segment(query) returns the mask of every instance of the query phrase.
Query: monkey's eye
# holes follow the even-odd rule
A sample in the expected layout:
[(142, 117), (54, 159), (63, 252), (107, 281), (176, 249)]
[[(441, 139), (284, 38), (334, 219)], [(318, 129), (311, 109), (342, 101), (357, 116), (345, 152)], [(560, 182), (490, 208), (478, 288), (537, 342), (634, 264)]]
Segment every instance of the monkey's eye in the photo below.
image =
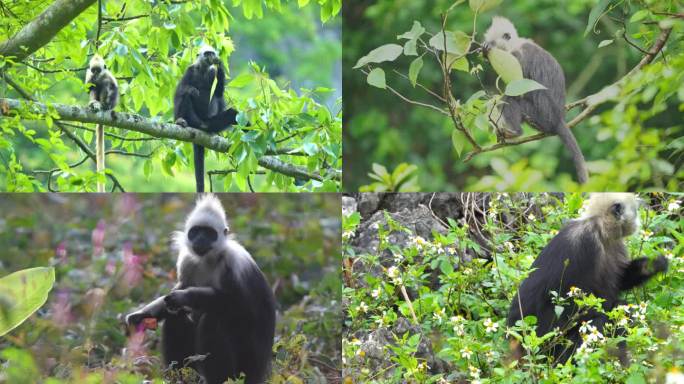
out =
[(504, 33), (502, 37), (504, 38), (502, 39), (509, 40), (510, 40), (511, 36), (509, 33)]
[(617, 218), (619, 218), (622, 214), (624, 211), (624, 206), (620, 203), (614, 203), (611, 207), (611, 211), (613, 215)]

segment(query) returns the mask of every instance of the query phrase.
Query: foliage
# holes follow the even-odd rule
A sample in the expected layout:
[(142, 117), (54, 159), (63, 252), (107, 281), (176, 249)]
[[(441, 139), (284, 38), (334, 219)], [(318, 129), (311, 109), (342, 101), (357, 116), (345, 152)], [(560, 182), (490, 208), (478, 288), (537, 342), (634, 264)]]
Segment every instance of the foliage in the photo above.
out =
[[(83, 80), (89, 57), (96, 52), (104, 56), (108, 67), (119, 80), (121, 100), (117, 110), (137, 113), (154, 121), (171, 122), (173, 117), (172, 95), (184, 69), (193, 62), (199, 46), (205, 43), (214, 45), (230, 70), (226, 94), (227, 104), (243, 112), (238, 117), (239, 126), (223, 134), (234, 144), (226, 154), (207, 151), (207, 169), (210, 173), (211, 187), (216, 191), (334, 191), (340, 190), (341, 154), (341, 101), (336, 64), (341, 53), (339, 23), (340, 0), (297, 1), (259, 0), (148, 1), (135, 0), (124, 3), (104, 2), (100, 20), (96, 5), (89, 7), (39, 50), (17, 64), (11, 57), (0, 57), (0, 70), (6, 78), (0, 82), (0, 93), (3, 97), (22, 98), (18, 86), (36, 101), (84, 106), (88, 100)], [(93, 125), (73, 122), (57, 123), (58, 115), (39, 116), (40, 121), (32, 122), (29, 111), (21, 111), (18, 116), (0, 116), (0, 189), (11, 191), (94, 191), (97, 179), (107, 180), (108, 188), (135, 191), (194, 190), (191, 143), (155, 138), (134, 131), (107, 126), (107, 176), (95, 173), (93, 164), (74, 141), (79, 141), (94, 148)], [(46, 2), (33, 0), (6, 4), (0, 8), (0, 43), (10, 38), (45, 9)], [(280, 150), (278, 157), (283, 161), (322, 176), (320, 180), (298, 180), (259, 166), (256, 161), (266, 152)], [(303, 61), (292, 61), (293, 56), (302, 57)]]
[[(470, 382), (475, 383), (630, 383), (663, 382), (666, 375), (675, 376), (684, 365), (684, 274), (684, 222), (681, 215), (682, 195), (657, 194), (645, 196), (647, 208), (640, 211), (643, 228), (627, 240), (630, 254), (653, 258), (664, 254), (670, 261), (670, 270), (647, 284), (624, 294), (625, 303), (608, 314), (613, 321), (625, 329), (624, 336), (619, 335), (615, 327), (607, 327), (601, 335), (589, 324), (583, 326), (584, 346), (564, 365), (553, 365), (540, 347), (557, 333), (553, 332), (538, 338), (532, 331), (535, 318), (531, 316), (518, 326), (506, 328), (506, 315), (519, 283), (525, 278), (534, 259), (568, 219), (574, 218), (584, 199), (581, 194), (538, 194), (520, 197), (504, 194), (490, 194), (482, 197), (487, 202), (478, 228), (449, 218), (447, 233), (433, 232), (433, 239), (422, 238), (386, 215), (387, 224), (365, 230), (377, 231), (378, 249), (368, 253), (355, 250), (352, 239), (375, 235), (359, 232), (359, 213), (343, 218), (343, 253), (346, 265), (354, 265), (353, 271), (343, 290), (345, 318), (343, 343), (344, 375), (350, 382), (395, 383), (409, 382), (438, 383)], [(575, 301), (581, 309), (600, 308), (600, 299), (572, 290), (568, 297), (556, 297), (557, 310), (562, 309), (562, 304)], [(622, 368), (611, 351), (620, 340), (626, 340), (631, 357), (629, 367)], [(517, 338), (532, 355), (528, 360), (514, 360), (509, 351), (509, 341)], [(489, 239), (490, 259), (464, 257), (469, 251), (483, 246), (478, 239), (478, 232)], [(391, 341), (371, 357), (372, 338), (383, 334)], [(409, 233), (410, 239), (403, 247), (392, 242), (398, 233)], [(408, 323), (415, 314), (415, 326), (401, 325)], [(411, 293), (408, 297), (399, 293), (399, 288)]]
[[(143, 339), (127, 335), (122, 316), (172, 289), (175, 279), (175, 256), (170, 247), (170, 233), (177, 229), (193, 204), (193, 195), (82, 195), (14, 194), (0, 199), (0, 246), (0, 276), (21, 268), (50, 265), (56, 269), (56, 284), (43, 308), (0, 340), (0, 376), (12, 383), (99, 383), (103, 382), (140, 383), (147, 377), (156, 383), (167, 382), (197, 383), (199, 378), (195, 371), (169, 372), (162, 370), (159, 349), (160, 330), (146, 332)], [(274, 289), (277, 303), (277, 321), (272, 382), (339, 382), (341, 324), (340, 313), (340, 202), (336, 195), (235, 194), (220, 196), (228, 215), (231, 231), (253, 256)]]
[[(345, 154), (345, 185), (348, 190), (377, 191), (392, 190), (390, 184), (369, 183), (367, 174), (373, 163), (392, 168), (403, 162), (417, 166), (419, 178), (414, 190), (443, 191), (447, 190), (570, 191), (579, 190), (570, 156), (558, 138), (530, 135), (535, 130), (526, 127), (523, 139), (503, 141), (496, 132), (499, 124), (495, 110), (503, 95), (519, 95), (537, 89), (540, 85), (523, 78), (516, 57), (494, 48), (486, 59), (481, 55), (482, 35), (495, 13), (513, 19), (520, 35), (534, 40), (558, 58), (568, 81), (567, 88), (570, 111), (567, 120), (584, 152), (591, 177), (585, 190), (679, 190), (684, 179), (681, 166), (684, 162), (684, 125), (680, 116), (684, 106), (684, 41), (679, 31), (684, 26), (683, 7), (679, 0), (658, 1), (580, 0), (560, 6), (550, 0), (503, 1), (439, 1), (408, 4), (385, 0), (373, 3), (345, 2), (343, 72), (346, 98), (344, 130)], [(667, 39), (662, 48), (647, 54), (665, 35)], [(645, 57), (651, 64), (638, 64)]]
[(37, 310), (46, 302), (49, 292), (52, 288), (55, 280), (54, 272), (54, 268), (39, 267), (18, 271), (7, 276), (0, 278), (0, 336), (5, 334), (13, 329), (24, 321)]

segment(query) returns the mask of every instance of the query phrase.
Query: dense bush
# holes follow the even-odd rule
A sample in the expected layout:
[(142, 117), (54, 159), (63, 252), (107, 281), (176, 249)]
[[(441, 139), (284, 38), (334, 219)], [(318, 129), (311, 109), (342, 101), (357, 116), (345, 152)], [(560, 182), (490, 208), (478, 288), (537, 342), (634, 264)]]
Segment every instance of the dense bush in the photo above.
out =
[[(681, 196), (659, 194), (642, 196), (647, 204), (640, 212), (643, 227), (627, 240), (631, 254), (649, 257), (664, 255), (670, 260), (669, 272), (623, 295), (629, 305), (617, 308), (608, 315), (627, 330), (625, 337), (631, 356), (629, 368), (622, 368), (610, 351), (621, 338), (609, 327), (600, 335), (589, 325), (584, 327), (585, 345), (564, 365), (555, 365), (539, 350), (542, 340), (519, 327), (507, 329), (505, 318), (512, 298), (534, 259), (567, 220), (576, 217), (585, 197), (579, 194), (461, 194), (380, 196), (368, 211), (368, 196), (359, 196), (358, 211), (343, 218), (343, 250), (346, 280), (343, 295), (345, 316), (343, 345), (344, 375), (354, 382), (393, 383), (411, 382), (430, 383), (519, 383), (523, 382), (630, 383), (663, 382), (667, 374), (673, 380), (684, 365), (684, 221), (681, 216)], [(524, 344), (534, 352), (530, 360), (514, 360), (509, 351), (509, 341), (514, 333), (527, 333)], [(584, 306), (596, 306), (598, 299), (586, 295), (559, 299), (574, 300)]]

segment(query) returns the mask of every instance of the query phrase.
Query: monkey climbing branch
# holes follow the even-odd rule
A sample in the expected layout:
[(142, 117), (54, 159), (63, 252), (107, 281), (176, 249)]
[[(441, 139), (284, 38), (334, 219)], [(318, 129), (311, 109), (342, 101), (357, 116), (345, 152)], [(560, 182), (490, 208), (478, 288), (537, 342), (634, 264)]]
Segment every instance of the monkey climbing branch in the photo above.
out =
[[(98, 112), (93, 112), (84, 107), (71, 105), (57, 104), (46, 105), (42, 103), (12, 99), (0, 98), (0, 116), (3, 111), (22, 110), (27, 109), (44, 116), (52, 108), (59, 116), (60, 121), (71, 121), (100, 124), (144, 133), (155, 137), (172, 139), (196, 143), (214, 151), (226, 153), (231, 148), (231, 142), (222, 136), (209, 134), (193, 128), (188, 128), (169, 123), (156, 122), (139, 115), (114, 111)], [(273, 152), (269, 152), (258, 159), (258, 164), (264, 168), (287, 176), (310, 180), (323, 181), (327, 176), (309, 172), (306, 168), (291, 164), (279, 159), (276, 155), (288, 155), (280, 149)], [(332, 175), (334, 179), (338, 180), (340, 175)]]

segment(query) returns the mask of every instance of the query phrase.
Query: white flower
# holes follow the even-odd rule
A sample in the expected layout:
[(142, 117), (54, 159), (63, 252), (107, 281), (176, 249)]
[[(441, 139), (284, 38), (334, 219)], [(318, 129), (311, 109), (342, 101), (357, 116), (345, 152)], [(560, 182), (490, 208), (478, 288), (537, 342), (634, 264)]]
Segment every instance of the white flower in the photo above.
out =
[(359, 305), (358, 309), (362, 312), (364, 313), (368, 311), (369, 307), (368, 306), (365, 302), (362, 301)]
[(480, 378), (480, 375), (481, 373), (479, 369), (471, 365), (469, 365), (469, 371), (471, 378), (478, 379)]
[(527, 216), (528, 220), (533, 221), (536, 219), (535, 215), (531, 213)]
[(648, 240), (653, 234), (654, 233), (649, 230), (643, 230), (642, 229), (641, 234), (644, 240)]
[(684, 382), (684, 374), (680, 372), (675, 368), (674, 368), (669, 372), (667, 373), (666, 378), (665, 384), (683, 384)]
[(387, 275), (391, 278), (392, 282), (397, 285), (401, 285), (403, 281), (402, 282), (402, 278), (399, 276), (400, 272), (399, 269), (395, 266), (391, 266), (387, 271)]
[(483, 325), (485, 326), (487, 334), (488, 333), (492, 333), (497, 331), (499, 324), (496, 322), (492, 321), (492, 319), (491, 318), (487, 318), (483, 321)]
[(574, 286), (571, 286), (567, 294), (568, 297), (580, 297), (583, 295), (583, 291), (579, 288)]
[(346, 241), (350, 240), (355, 235), (354, 231), (348, 230), (350, 231), (344, 231), (342, 235), (343, 240)]
[(450, 320), (453, 325), (453, 329), (454, 333), (458, 336), (463, 336), (465, 335), (465, 331), (464, 327), (465, 323), (465, 319), (461, 316), (460, 315), (456, 316), (451, 316)]
[(380, 288), (376, 288), (371, 291), (371, 296), (374, 298), (378, 298), (380, 296), (381, 292)]
[(667, 209), (669, 212), (673, 212), (681, 208), (681, 204), (680, 201), (675, 200), (675, 201), (670, 202), (667, 207)]
[(507, 249), (511, 252), (513, 252), (514, 248), (514, 246), (511, 241), (506, 241), (504, 244)]
[(460, 350), (462, 358), (470, 359), (470, 356), (471, 358), (473, 352), (472, 352), (467, 346)]
[(433, 317), (438, 323), (442, 323), (442, 322), (446, 317), (445, 309), (443, 308), (439, 308), (434, 312)]
[(426, 370), (430, 369), (426, 362), (422, 362), (418, 364), (417, 369), (422, 372), (426, 371)]

